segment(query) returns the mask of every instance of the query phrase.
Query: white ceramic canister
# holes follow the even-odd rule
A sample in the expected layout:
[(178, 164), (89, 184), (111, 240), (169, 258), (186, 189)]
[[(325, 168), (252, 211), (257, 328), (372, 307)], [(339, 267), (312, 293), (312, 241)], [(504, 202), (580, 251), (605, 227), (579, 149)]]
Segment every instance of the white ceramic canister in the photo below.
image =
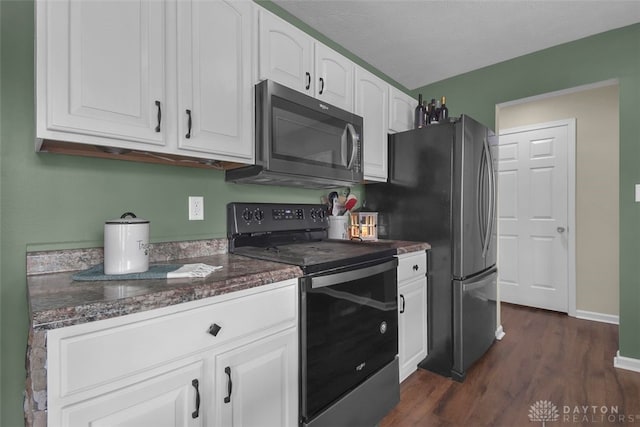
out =
[(141, 218), (137, 218), (132, 212), (126, 212), (119, 219), (109, 220), (105, 222), (104, 231), (104, 270), (105, 274), (121, 274), (145, 272), (149, 269), (149, 221)]

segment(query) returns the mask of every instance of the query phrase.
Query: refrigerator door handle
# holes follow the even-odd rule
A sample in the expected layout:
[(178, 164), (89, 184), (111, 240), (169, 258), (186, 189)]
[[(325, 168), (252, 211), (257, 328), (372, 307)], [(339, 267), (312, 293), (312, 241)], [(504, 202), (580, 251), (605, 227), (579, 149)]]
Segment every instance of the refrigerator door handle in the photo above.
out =
[(489, 230), (487, 244), (487, 251), (491, 243), (492, 239), (493, 230), (497, 213), (496, 203), (497, 197), (497, 189), (494, 165), (490, 145), (485, 137), (484, 142), (486, 146), (487, 154), (487, 160), (489, 172), (490, 186), (490, 207), (489, 222), (488, 226)]
[(484, 184), (485, 174), (485, 163), (486, 159), (485, 155), (484, 146), (483, 147), (480, 159), (480, 164), (477, 182), (477, 217), (483, 256), (484, 257), (485, 248), (486, 244), (485, 239), (486, 231), (483, 227), (486, 225), (485, 212), (486, 214), (485, 201), (486, 196)]
[(484, 151), (482, 159), (486, 164), (488, 176), (489, 186), (488, 196), (489, 198), (488, 214), (486, 215), (487, 223), (485, 227), (485, 233), (483, 241), (482, 259), (486, 257), (490, 242), (493, 217), (493, 200), (494, 196), (493, 192), (493, 188), (492, 165), (491, 165), (489, 148), (486, 136), (483, 140), (483, 147)]

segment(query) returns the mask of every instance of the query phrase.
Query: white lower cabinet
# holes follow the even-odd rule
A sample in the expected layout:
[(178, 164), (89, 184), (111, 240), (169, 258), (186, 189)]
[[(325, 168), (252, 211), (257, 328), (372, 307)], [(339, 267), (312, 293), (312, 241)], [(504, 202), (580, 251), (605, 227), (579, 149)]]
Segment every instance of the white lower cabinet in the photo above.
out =
[(203, 362), (199, 361), (183, 367), (160, 374), (149, 379), (98, 397), (63, 408), (61, 414), (61, 421), (63, 426), (124, 427), (189, 427), (204, 426), (200, 410), (200, 385), (203, 380)]
[(216, 401), (214, 408), (215, 425), (223, 427), (293, 427), (297, 426), (298, 361), (297, 344), (297, 331), (292, 328), (281, 333), (232, 350), (216, 357), (215, 364), (216, 387), (215, 391)]
[(401, 382), (417, 369), (418, 363), (426, 357), (428, 348), (427, 343), (428, 334), (427, 323), (427, 286), (426, 253), (421, 251), (398, 256), (399, 260), (398, 271), (398, 298), (399, 320), (398, 327), (400, 378)]
[(298, 418), (298, 309), (297, 280), (293, 279), (251, 289), (120, 317), (56, 329), (48, 332), (47, 341), (48, 427), (67, 427), (250, 426), (296, 426)]

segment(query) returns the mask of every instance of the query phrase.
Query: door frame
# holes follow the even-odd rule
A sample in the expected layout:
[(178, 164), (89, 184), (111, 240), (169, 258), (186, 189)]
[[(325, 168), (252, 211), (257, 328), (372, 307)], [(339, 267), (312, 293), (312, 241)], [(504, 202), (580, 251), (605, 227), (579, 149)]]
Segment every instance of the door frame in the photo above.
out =
[[(567, 291), (568, 303), (567, 312), (569, 316), (576, 317), (576, 217), (575, 209), (576, 203), (576, 118), (569, 118), (556, 121), (540, 123), (518, 127), (499, 130), (498, 141), (498, 146), (501, 146), (501, 137), (508, 134), (538, 130), (552, 127), (567, 126), (567, 197), (567, 237), (568, 243), (567, 264)], [(498, 254), (500, 250), (498, 246)]]

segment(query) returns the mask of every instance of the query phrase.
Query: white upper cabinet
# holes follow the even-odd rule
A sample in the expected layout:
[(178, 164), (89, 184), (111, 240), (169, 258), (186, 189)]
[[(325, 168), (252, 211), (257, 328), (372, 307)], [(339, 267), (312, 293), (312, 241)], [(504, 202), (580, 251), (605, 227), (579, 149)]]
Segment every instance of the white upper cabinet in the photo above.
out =
[(315, 46), (315, 97), (328, 103), (348, 111), (353, 112), (354, 102), (354, 74), (355, 64), (340, 54), (324, 45), (316, 41)]
[(388, 84), (366, 70), (356, 66), (355, 74), (356, 78), (355, 99), (356, 97), (355, 113), (363, 117), (364, 122), (363, 131), (363, 141), (364, 179), (372, 181), (386, 181), (387, 177), (388, 100)]
[(340, 54), (314, 39), (296, 27), (264, 9), (260, 9), (258, 18), (259, 24), (259, 66), (258, 75), (260, 80), (272, 80), (291, 88), (325, 101), (330, 104), (353, 113), (354, 97), (354, 71), (355, 65), (349, 60)]
[(37, 0), (37, 138), (157, 153), (163, 153), (207, 159), (247, 163), (253, 162), (252, 16), (253, 2), (246, 0), (173, 1), (169, 0), (132, 0), (124, 1), (102, 0)]
[(259, 9), (259, 79), (264, 80), (273, 80), (281, 84), (314, 97), (314, 79), (311, 75), (313, 71), (313, 48), (314, 40), (309, 36), (297, 28), (263, 9)]
[(392, 86), (390, 86), (389, 107), (389, 132), (391, 133), (400, 132), (413, 129), (414, 125), (414, 110), (417, 104), (417, 101), (408, 95)]
[(219, 1), (178, 1), (178, 144), (180, 149), (219, 154), (227, 160), (236, 158), (253, 159), (252, 118), (253, 92), (251, 81), (251, 3), (247, 1)]
[(166, 136), (159, 118), (166, 99), (165, 86), (165, 3), (158, 1), (133, 0), (124, 2), (59, 0), (59, 1), (37, 1), (37, 80), (38, 118), (37, 129), (39, 137), (57, 139), (54, 131), (70, 132), (74, 141), (81, 135), (88, 135), (112, 138), (115, 146), (118, 138), (164, 146)]

